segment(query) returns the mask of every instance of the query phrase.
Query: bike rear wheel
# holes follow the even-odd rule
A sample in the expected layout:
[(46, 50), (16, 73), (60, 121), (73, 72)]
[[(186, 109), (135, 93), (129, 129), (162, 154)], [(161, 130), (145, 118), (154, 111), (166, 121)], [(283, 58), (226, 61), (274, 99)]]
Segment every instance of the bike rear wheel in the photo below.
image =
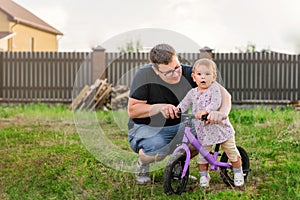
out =
[[(220, 167), (220, 175), (224, 183), (229, 186), (235, 186), (234, 183), (234, 176), (233, 169), (231, 168)], [(237, 148), (241, 156), (243, 173), (244, 173), (244, 176), (245, 181), (247, 177), (250, 170), (250, 163), (249, 158), (247, 153), (242, 147), (238, 146), (237, 147)], [(223, 152), (223, 153), (220, 160), (222, 162), (230, 162), (225, 152)]]
[(176, 194), (181, 194), (185, 189), (188, 181), (189, 173), (189, 166), (186, 173), (184, 177), (182, 178), (181, 178), (186, 158), (185, 154), (179, 153), (175, 154), (177, 155), (172, 155), (165, 168), (164, 175), (164, 191), (167, 195)]

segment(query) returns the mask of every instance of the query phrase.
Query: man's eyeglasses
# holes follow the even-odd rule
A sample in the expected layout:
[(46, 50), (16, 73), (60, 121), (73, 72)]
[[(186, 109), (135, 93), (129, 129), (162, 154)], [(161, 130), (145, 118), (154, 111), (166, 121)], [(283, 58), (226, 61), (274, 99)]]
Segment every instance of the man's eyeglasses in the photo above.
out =
[(181, 68), (181, 65), (177, 65), (173, 70), (171, 70), (164, 72), (160, 71), (159, 67), (157, 65), (157, 70), (161, 73), (166, 77), (168, 77), (168, 78), (173, 76), (174, 72), (177, 72), (178, 73)]

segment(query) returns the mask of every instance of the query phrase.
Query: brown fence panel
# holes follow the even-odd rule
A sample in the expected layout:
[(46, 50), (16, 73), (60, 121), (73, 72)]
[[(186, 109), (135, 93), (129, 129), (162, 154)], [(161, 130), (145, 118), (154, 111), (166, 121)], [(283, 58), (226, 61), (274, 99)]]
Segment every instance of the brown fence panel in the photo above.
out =
[(265, 52), (255, 53), (237, 53), (239, 54), (231, 53), (219, 53), (214, 55), (214, 58), (217, 64), (225, 86), (231, 94), (232, 96), (233, 103), (287, 103), (291, 101), (299, 101), (299, 92), (300, 88), (299, 83), (299, 56), (284, 54), (273, 52), (269, 53)]
[[(287, 103), (291, 101), (298, 101), (300, 96), (299, 93), (300, 88), (299, 83), (300, 74), (299, 65), (299, 56), (295, 55), (291, 55), (274, 52), (258, 52), (254, 53), (218, 53), (214, 54), (214, 59), (218, 66), (218, 81), (226, 87), (232, 96), (233, 103)], [(132, 79), (138, 68), (149, 62), (148, 55), (147, 53), (132, 53), (122, 54), (110, 53), (106, 55), (109, 64), (107, 72), (108, 81), (114, 85), (119, 84), (130, 85)], [(181, 53), (179, 56), (182, 63), (192, 65), (201, 55), (197, 53)]]
[[(125, 54), (117, 53), (107, 53), (106, 59), (108, 64), (107, 65), (107, 72), (108, 82), (112, 83), (114, 85), (118, 85), (118, 84), (130, 86), (133, 77), (138, 69), (146, 64), (150, 63), (149, 58), (149, 53), (123, 53)], [(178, 53), (181, 63), (191, 65), (198, 59), (199, 59), (200, 54), (198, 53)]]
[(198, 53), (178, 53), (178, 55), (179, 59), (182, 64), (191, 65), (193, 65), (197, 59), (198, 60), (200, 58), (200, 54)]
[[(86, 53), (54, 52), (3, 52), (2, 54), (3, 58), (1, 63), (1, 67), (0, 71), (2, 72), (1, 77), (2, 82), (1, 85), (2, 89), (1, 92), (2, 101), (7, 102), (72, 102), (72, 95), (73, 86), (76, 76), (76, 74), (86, 56)], [(91, 70), (88, 77), (91, 78)]]
[(133, 77), (137, 70), (141, 67), (148, 63), (149, 63), (148, 53), (126, 53), (122, 54), (118, 53), (107, 53), (107, 59), (108, 63), (107, 70), (107, 74), (108, 82), (112, 83), (112, 85), (125, 85), (130, 86)]

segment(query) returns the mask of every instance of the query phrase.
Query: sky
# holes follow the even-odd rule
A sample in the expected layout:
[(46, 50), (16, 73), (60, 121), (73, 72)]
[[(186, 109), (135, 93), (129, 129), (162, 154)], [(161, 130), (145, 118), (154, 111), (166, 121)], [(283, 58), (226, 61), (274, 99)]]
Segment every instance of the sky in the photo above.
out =
[(89, 51), (99, 45), (112, 52), (131, 41), (134, 43), (139, 42), (146, 48), (152, 47), (156, 38), (163, 37), (160, 41), (165, 41), (172, 45), (179, 41), (184, 44), (183, 51), (194, 52), (205, 46), (212, 48), (216, 52), (234, 52), (245, 49), (248, 44), (254, 44), (257, 50), (267, 49), (284, 53), (300, 53), (300, 0), (295, 0), (84, 0), (13, 0), (18, 4), (29, 10), (65, 35), (59, 37), (59, 51)]

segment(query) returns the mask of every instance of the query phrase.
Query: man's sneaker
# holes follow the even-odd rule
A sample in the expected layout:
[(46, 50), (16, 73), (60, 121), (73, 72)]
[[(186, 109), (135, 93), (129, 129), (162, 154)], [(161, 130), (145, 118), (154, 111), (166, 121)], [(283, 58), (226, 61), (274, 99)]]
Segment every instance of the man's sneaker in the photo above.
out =
[(244, 177), (243, 173), (234, 173), (234, 185), (238, 187), (241, 186), (245, 185), (244, 184)]
[(150, 170), (149, 164), (145, 164), (141, 163), (138, 161), (136, 169), (135, 177), (137, 185), (138, 184), (145, 184), (151, 181), (150, 177), (149, 168)]
[(206, 176), (201, 176), (200, 179), (200, 186), (203, 187), (209, 187), (210, 175), (209, 174)]

